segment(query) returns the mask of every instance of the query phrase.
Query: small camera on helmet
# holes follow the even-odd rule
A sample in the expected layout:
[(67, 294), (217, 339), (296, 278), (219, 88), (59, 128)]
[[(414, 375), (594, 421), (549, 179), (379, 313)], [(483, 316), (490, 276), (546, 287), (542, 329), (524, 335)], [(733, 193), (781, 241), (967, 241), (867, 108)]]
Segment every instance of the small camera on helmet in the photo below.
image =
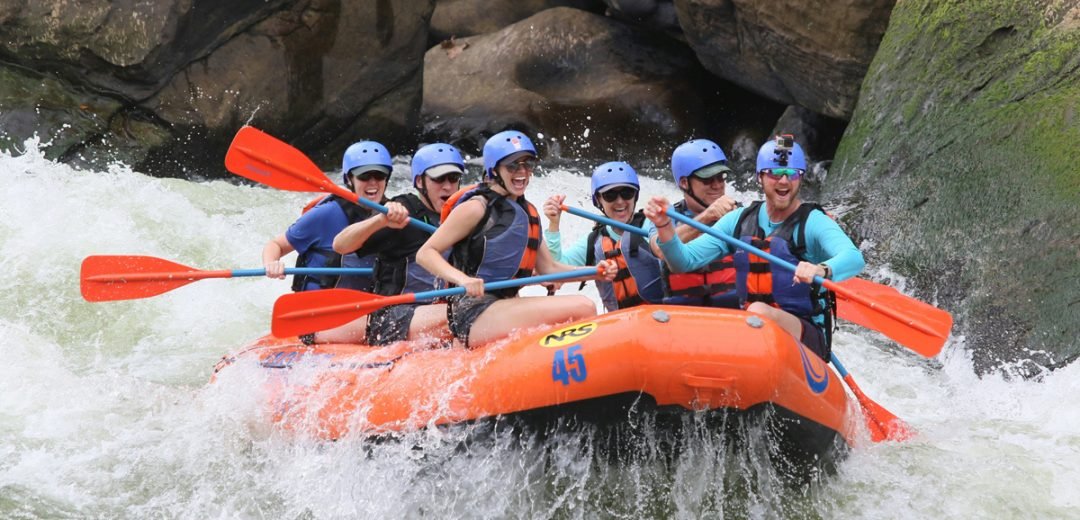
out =
[(775, 151), (780, 152), (789, 152), (793, 149), (794, 145), (794, 136), (791, 134), (782, 134), (775, 137), (776, 141)]

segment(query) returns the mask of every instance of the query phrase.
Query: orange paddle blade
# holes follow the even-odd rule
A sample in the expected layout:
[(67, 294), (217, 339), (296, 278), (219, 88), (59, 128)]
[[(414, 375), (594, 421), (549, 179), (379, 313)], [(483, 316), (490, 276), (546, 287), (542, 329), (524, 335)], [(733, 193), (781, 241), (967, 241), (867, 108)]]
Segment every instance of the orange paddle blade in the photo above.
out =
[(891, 287), (857, 278), (833, 284), (842, 290), (834, 290), (837, 297), (837, 313), (840, 318), (879, 331), (891, 339), (926, 357), (932, 357), (938, 354), (949, 336), (953, 323), (953, 316), (946, 311), (905, 295)]
[(866, 396), (861, 390), (850, 375), (845, 375), (843, 379), (852, 391), (863, 410), (867, 422), (867, 426), (873, 442), (880, 442), (888, 440), (901, 441), (909, 439), (915, 435), (915, 430), (902, 420)]
[(145, 298), (161, 294), (201, 279), (216, 277), (228, 277), (229, 271), (203, 271), (155, 257), (131, 255), (96, 255), (87, 257), (81, 265), (80, 282), (81, 294), (86, 301), (98, 302)]
[(231, 143), (225, 158), (225, 166), (228, 171), (259, 183), (282, 190), (305, 192), (330, 192), (354, 201), (357, 196), (333, 183), (305, 154), (288, 144), (251, 126), (244, 126), (238, 132)]
[(290, 337), (334, 328), (348, 323), (385, 306), (415, 302), (415, 294), (411, 293), (394, 296), (382, 296), (365, 292), (345, 289), (326, 289), (288, 294), (281, 297), (275, 302), (271, 327), (272, 334), (277, 337)]

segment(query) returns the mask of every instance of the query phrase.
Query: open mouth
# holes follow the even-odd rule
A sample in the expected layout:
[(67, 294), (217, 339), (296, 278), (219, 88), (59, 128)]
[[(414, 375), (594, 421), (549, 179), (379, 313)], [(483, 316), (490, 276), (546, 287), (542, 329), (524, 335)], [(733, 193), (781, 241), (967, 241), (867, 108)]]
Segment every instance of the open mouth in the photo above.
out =
[(374, 200), (378, 197), (379, 189), (377, 188), (368, 188), (363, 191), (364, 196), (370, 200)]
[(613, 205), (610, 209), (610, 217), (624, 222), (629, 220), (632, 210), (631, 206), (628, 204), (621, 204), (619, 205)]
[(522, 176), (516, 176), (511, 179), (511, 184), (515, 190), (519, 191), (523, 191), (527, 187), (529, 179), (527, 175)]

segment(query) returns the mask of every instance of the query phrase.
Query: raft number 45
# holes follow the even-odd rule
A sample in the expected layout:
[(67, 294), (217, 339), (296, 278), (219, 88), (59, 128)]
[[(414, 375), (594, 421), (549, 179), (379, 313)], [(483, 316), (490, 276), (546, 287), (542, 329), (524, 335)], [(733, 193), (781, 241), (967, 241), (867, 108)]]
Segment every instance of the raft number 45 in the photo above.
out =
[(587, 377), (587, 372), (585, 360), (581, 352), (581, 345), (575, 345), (568, 348), (555, 351), (552, 366), (552, 377), (554, 381), (559, 381), (565, 386), (570, 384), (572, 380), (579, 383), (584, 382)]

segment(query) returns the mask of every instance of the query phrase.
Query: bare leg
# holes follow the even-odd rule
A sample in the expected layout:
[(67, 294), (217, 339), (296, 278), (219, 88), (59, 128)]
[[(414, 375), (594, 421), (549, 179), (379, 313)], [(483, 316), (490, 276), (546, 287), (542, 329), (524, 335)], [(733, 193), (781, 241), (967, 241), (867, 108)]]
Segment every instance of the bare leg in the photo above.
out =
[(344, 325), (328, 330), (315, 333), (315, 343), (357, 343), (362, 344), (366, 343), (367, 316), (363, 316)]
[(596, 315), (596, 305), (584, 295), (561, 295), (556, 296), (523, 297), (500, 300), (495, 302), (478, 317), (469, 334), (469, 347), (475, 348), (508, 335), (516, 329), (532, 327), (544, 324), (551, 324), (591, 317)]
[(416, 308), (410, 326), (408, 333), (408, 340), (414, 340), (422, 337), (427, 338), (449, 339), (452, 337), (449, 331), (447, 320), (446, 304), (434, 304), (430, 305), (424, 305)]
[(798, 318), (791, 314), (778, 308), (770, 306), (761, 302), (754, 302), (746, 309), (750, 312), (761, 315), (775, 322), (792, 335), (797, 340), (801, 340), (802, 332), (802, 322)]

